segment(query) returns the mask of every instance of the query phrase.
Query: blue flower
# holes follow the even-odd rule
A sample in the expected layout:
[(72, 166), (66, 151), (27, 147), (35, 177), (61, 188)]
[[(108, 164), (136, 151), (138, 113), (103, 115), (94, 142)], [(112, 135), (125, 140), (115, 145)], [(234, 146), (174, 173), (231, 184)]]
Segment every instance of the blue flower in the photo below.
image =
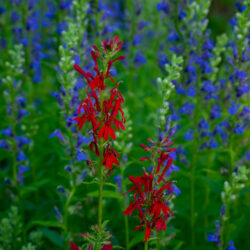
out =
[(172, 127), (169, 132), (168, 136), (170, 137), (174, 136), (177, 130), (177, 125), (173, 127)]
[(168, 14), (169, 10), (169, 6), (166, 2), (165, 0), (163, 0), (163, 1), (157, 4), (156, 9), (158, 11), (162, 11), (166, 14)]
[(78, 151), (78, 152), (75, 158), (76, 158), (76, 160), (80, 162), (83, 161), (87, 160), (87, 156), (83, 153), (80, 151)]
[(187, 91), (186, 93), (188, 95), (186, 96), (193, 97), (196, 95), (196, 90), (194, 85), (193, 84), (191, 85), (190, 86)]
[(18, 147), (21, 147), (26, 144), (30, 144), (31, 140), (28, 138), (24, 136), (19, 136), (16, 138), (18, 145)]
[(65, 190), (60, 184), (58, 187), (57, 185), (57, 190), (63, 194), (67, 192)]
[(228, 246), (227, 250), (236, 250), (235, 245), (234, 247), (234, 242), (232, 241), (230, 241)]
[(220, 232), (221, 228), (219, 220), (216, 220), (215, 223), (215, 225), (217, 232)]
[(49, 137), (50, 138), (57, 137), (61, 142), (65, 142), (65, 140), (62, 133), (61, 133), (60, 129), (56, 129)]
[(221, 107), (217, 105), (213, 105), (211, 109), (210, 117), (211, 119), (220, 118), (221, 116)]
[(213, 84), (211, 80), (208, 80), (204, 81), (204, 83), (202, 89), (203, 90), (209, 93), (214, 93), (218, 90), (217, 89)]
[(192, 140), (194, 136), (193, 135), (193, 130), (191, 129), (189, 129), (186, 133), (184, 137), (184, 139), (188, 141)]
[(140, 34), (136, 34), (134, 37), (133, 41), (133, 45), (137, 45), (142, 43), (142, 36)]
[(191, 103), (189, 102), (187, 102), (180, 108), (179, 112), (182, 114), (186, 114), (190, 115), (192, 110), (193, 110), (195, 106)]
[(243, 71), (239, 71), (237, 70), (235, 74), (235, 77), (239, 79), (243, 80), (248, 77), (248, 74), (247, 73)]
[(181, 190), (174, 184), (171, 185), (171, 186), (174, 194), (178, 196), (180, 193), (181, 195)]
[(64, 168), (65, 171), (70, 172), (72, 171), (72, 168), (70, 166), (66, 165)]
[(236, 123), (236, 128), (235, 126), (234, 132), (238, 134), (243, 134), (244, 132), (244, 126), (242, 126), (238, 123)]
[(206, 130), (209, 129), (209, 124), (203, 117), (200, 123), (199, 122), (199, 127), (202, 129)]
[(217, 148), (219, 145), (216, 141), (214, 137), (211, 137), (209, 145), (210, 148)]
[(87, 143), (85, 144), (89, 143), (90, 139), (87, 137), (82, 136), (82, 134), (78, 134), (77, 139), (77, 147), (79, 147), (83, 144), (81, 143)]
[(227, 207), (223, 204), (221, 208), (221, 216), (223, 217), (225, 214), (226, 208)]
[(26, 173), (29, 169), (29, 167), (22, 165), (18, 165), (18, 169), (17, 180), (19, 184), (23, 184), (24, 177), (23, 175), (25, 171)]
[(178, 171), (179, 171), (179, 167), (173, 164), (168, 168), (168, 170), (166, 172), (165, 177), (169, 176), (173, 173), (171, 172)]
[(145, 27), (149, 26), (147, 25), (149, 24), (145, 21), (141, 21), (138, 25), (138, 29), (141, 30)]
[(134, 61), (138, 66), (140, 66), (145, 63), (147, 62), (146, 58), (144, 57), (142, 52), (137, 52), (135, 56)]
[(0, 148), (2, 148), (9, 149), (9, 145), (8, 145), (6, 140), (4, 139), (2, 140), (0, 140)]
[(220, 242), (219, 233), (215, 232), (217, 233), (212, 234), (208, 234), (207, 237), (207, 241), (210, 242), (216, 242), (218, 245)]
[(237, 114), (239, 107), (240, 109), (240, 104), (235, 103), (237, 102), (232, 101), (228, 110), (228, 112), (232, 115), (233, 115)]
[(84, 180), (88, 172), (86, 169), (85, 170), (84, 169), (78, 179), (78, 182), (80, 182)]
[(114, 177), (114, 181), (116, 182), (119, 189), (119, 192), (121, 192), (122, 183), (122, 179), (120, 175), (118, 175)]
[(54, 206), (54, 211), (58, 220), (61, 221), (62, 220), (62, 216), (57, 206)]
[(6, 136), (13, 136), (12, 129), (10, 125), (8, 128), (2, 130), (2, 134)]
[(25, 161), (27, 158), (23, 151), (21, 150), (20, 150), (17, 156), (17, 160), (20, 161)]

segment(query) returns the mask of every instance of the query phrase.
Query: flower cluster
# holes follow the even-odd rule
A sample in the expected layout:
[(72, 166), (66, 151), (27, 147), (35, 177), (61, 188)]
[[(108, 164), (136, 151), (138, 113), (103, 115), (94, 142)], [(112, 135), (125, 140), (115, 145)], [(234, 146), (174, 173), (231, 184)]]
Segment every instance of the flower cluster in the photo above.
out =
[(172, 213), (168, 206), (167, 201), (171, 198), (173, 191), (172, 186), (172, 182), (165, 179), (167, 175), (167, 171), (170, 167), (172, 165), (173, 159), (169, 154), (177, 149), (175, 148), (169, 148), (173, 143), (168, 138), (164, 138), (161, 142), (155, 142), (150, 139), (148, 139), (150, 146), (147, 146), (142, 144), (140, 145), (145, 151), (150, 153), (152, 157), (143, 157), (139, 160), (143, 161), (147, 161), (152, 162), (153, 166), (150, 173), (144, 169), (143, 175), (135, 177), (129, 175), (129, 179), (134, 185), (123, 195), (135, 190), (134, 199), (124, 212), (124, 215), (131, 215), (134, 210), (138, 210), (141, 223), (135, 230), (137, 230), (144, 227), (145, 231), (145, 242), (147, 242), (150, 237), (152, 229), (156, 229), (156, 231), (162, 230), (166, 230), (166, 222), (170, 213), (171, 215)]
[[(79, 116), (74, 119), (76, 121), (80, 131), (86, 122), (91, 123), (91, 128), (92, 140), (89, 146), (92, 152), (99, 156), (103, 141), (107, 142), (110, 138), (114, 141), (116, 139), (115, 130), (125, 129), (125, 122), (124, 113), (122, 109), (122, 103), (124, 103), (124, 99), (122, 95), (118, 90), (119, 82), (111, 89), (107, 90), (107, 85), (105, 84), (105, 80), (110, 79), (114, 85), (116, 83), (111, 75), (111, 68), (114, 62), (125, 59), (124, 56), (113, 58), (116, 53), (122, 49), (122, 42), (117, 35), (116, 37), (109, 41), (106, 40), (101, 42), (102, 48), (98, 49), (94, 44), (91, 53), (92, 58), (95, 64), (94, 69), (95, 75), (92, 74), (81, 69), (79, 65), (75, 64), (74, 67), (78, 72), (82, 74), (88, 83), (87, 92), (87, 96), (81, 103), (78, 109)], [(111, 147), (112, 143), (108, 141), (106, 148), (102, 151), (103, 155), (102, 164), (105, 165), (105, 169), (112, 170), (114, 164), (119, 166), (119, 155), (117, 151)], [(99, 67), (98, 61), (102, 61), (103, 68)], [(119, 115), (121, 116), (121, 120), (118, 119)]]

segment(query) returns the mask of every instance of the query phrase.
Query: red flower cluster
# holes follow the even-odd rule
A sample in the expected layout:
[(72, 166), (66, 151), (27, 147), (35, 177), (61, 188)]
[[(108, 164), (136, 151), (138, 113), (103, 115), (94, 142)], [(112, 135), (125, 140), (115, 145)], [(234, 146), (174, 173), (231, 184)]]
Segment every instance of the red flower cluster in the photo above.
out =
[(137, 230), (143, 227), (145, 231), (145, 242), (150, 238), (151, 232), (154, 228), (158, 231), (161, 230), (166, 230), (166, 223), (169, 213), (172, 214), (171, 210), (169, 208), (166, 203), (171, 197), (173, 191), (171, 187), (172, 182), (170, 182), (164, 179), (164, 176), (167, 170), (171, 165), (173, 161), (169, 154), (177, 149), (175, 148), (167, 148), (174, 143), (168, 142), (169, 138), (166, 138), (159, 143), (154, 142), (150, 139), (148, 139), (152, 145), (148, 147), (142, 144), (139, 146), (143, 147), (146, 151), (151, 153), (151, 158), (147, 157), (143, 157), (139, 160), (144, 161), (149, 161), (153, 164), (153, 168), (151, 173), (147, 173), (144, 168), (144, 172), (142, 176), (132, 177), (134, 176), (128, 176), (133, 185), (124, 195), (132, 191), (135, 192), (133, 200), (126, 210), (124, 211), (124, 215), (131, 215), (134, 210), (138, 210), (139, 215), (141, 222), (141, 224), (133, 230)]
[[(87, 96), (80, 105), (78, 111), (79, 116), (74, 119), (77, 123), (80, 131), (86, 122), (91, 123), (93, 139), (89, 146), (90, 146), (90, 150), (99, 156), (100, 152), (100, 139), (104, 138), (105, 143), (110, 137), (112, 140), (116, 140), (115, 130), (125, 129), (125, 122), (124, 113), (121, 106), (124, 101), (123, 97), (118, 90), (118, 84), (114, 87), (108, 90), (105, 81), (109, 79), (114, 83), (116, 83), (110, 74), (110, 69), (114, 62), (125, 59), (124, 55), (113, 59), (115, 54), (122, 49), (122, 42), (117, 35), (110, 41), (101, 41), (102, 48), (98, 49), (94, 44), (91, 53), (92, 58), (95, 64), (94, 68), (95, 76), (88, 72), (83, 71), (79, 66), (75, 64), (74, 67), (78, 72), (82, 74), (88, 83)], [(104, 151), (103, 160), (104, 165), (111, 170), (114, 164), (119, 165), (119, 160), (118, 162), (119, 155), (115, 150), (110, 148), (111, 143), (108, 143), (107, 147)], [(99, 63), (104, 67), (99, 67)], [(119, 120), (119, 115), (122, 119)]]
[[(70, 242), (70, 249), (68, 250), (81, 250), (74, 242)], [(105, 245), (100, 249), (103, 250), (112, 250), (113, 246), (112, 248), (112, 245)], [(92, 250), (92, 246), (91, 245), (86, 249), (88, 250)]]

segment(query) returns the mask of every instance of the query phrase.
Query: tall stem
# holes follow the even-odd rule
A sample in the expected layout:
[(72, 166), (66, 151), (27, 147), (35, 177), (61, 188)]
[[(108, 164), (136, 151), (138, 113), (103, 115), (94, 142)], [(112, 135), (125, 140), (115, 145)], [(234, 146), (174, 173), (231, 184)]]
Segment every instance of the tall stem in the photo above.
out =
[(149, 241), (145, 242), (144, 249), (144, 250), (148, 250), (148, 242)]
[(102, 156), (103, 152), (102, 147), (102, 139), (100, 145), (101, 145), (100, 150), (99, 167), (99, 187), (98, 204), (98, 223), (99, 229), (101, 229), (102, 223), (102, 207), (103, 191), (103, 173)]

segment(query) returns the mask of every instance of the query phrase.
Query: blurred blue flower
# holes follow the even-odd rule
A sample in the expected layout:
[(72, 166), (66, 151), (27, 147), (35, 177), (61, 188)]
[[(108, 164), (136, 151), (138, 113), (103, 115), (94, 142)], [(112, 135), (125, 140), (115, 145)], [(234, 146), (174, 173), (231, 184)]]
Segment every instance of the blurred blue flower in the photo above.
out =
[(220, 242), (219, 233), (215, 232), (214, 234), (208, 234), (207, 237), (207, 241), (210, 242), (216, 242), (218, 245)]
[(188, 141), (192, 140), (194, 136), (193, 134), (193, 130), (191, 129), (189, 129), (184, 136), (184, 139)]
[(0, 148), (2, 148), (9, 149), (9, 145), (8, 145), (6, 140), (4, 139), (2, 140), (0, 140)]
[(60, 130), (61, 129), (57, 129), (48, 137), (50, 138), (57, 137), (61, 142), (65, 142), (64, 136), (63, 135)]
[(80, 151), (78, 151), (78, 152), (75, 158), (76, 158), (76, 160), (80, 162), (83, 161), (87, 160), (87, 156), (83, 153)]
[(230, 241), (227, 249), (225, 250), (236, 250), (235, 245), (234, 247), (234, 242), (232, 241)]
[(17, 158), (18, 161), (24, 161), (28, 158), (27, 157), (21, 149), (18, 153)]
[(6, 136), (13, 136), (12, 129), (10, 125), (8, 128), (2, 130), (2, 134)]
[(24, 177), (23, 174), (29, 170), (29, 167), (28, 167), (24, 165), (18, 165), (18, 169), (17, 180), (19, 184), (23, 184)]
[(221, 216), (223, 217), (225, 214), (226, 208), (227, 207), (223, 204), (221, 208)]
[(116, 182), (119, 189), (119, 192), (121, 192), (122, 183), (122, 179), (120, 175), (118, 175), (114, 177), (114, 181)]
[(178, 196), (180, 193), (181, 195), (181, 190), (174, 184), (171, 185), (171, 186), (174, 194)]
[(237, 113), (239, 108), (240, 108), (240, 104), (236, 103), (237, 102), (232, 101), (228, 110), (228, 112), (232, 115), (238, 114)]
[(142, 52), (138, 51), (140, 52), (137, 52), (135, 56), (134, 61), (137, 65), (137, 66), (141, 66), (143, 64), (147, 62), (147, 61)]
[(179, 109), (180, 114), (186, 114), (191, 115), (191, 111), (196, 107), (192, 104), (193, 103), (187, 102), (180, 108), (180, 111)]

